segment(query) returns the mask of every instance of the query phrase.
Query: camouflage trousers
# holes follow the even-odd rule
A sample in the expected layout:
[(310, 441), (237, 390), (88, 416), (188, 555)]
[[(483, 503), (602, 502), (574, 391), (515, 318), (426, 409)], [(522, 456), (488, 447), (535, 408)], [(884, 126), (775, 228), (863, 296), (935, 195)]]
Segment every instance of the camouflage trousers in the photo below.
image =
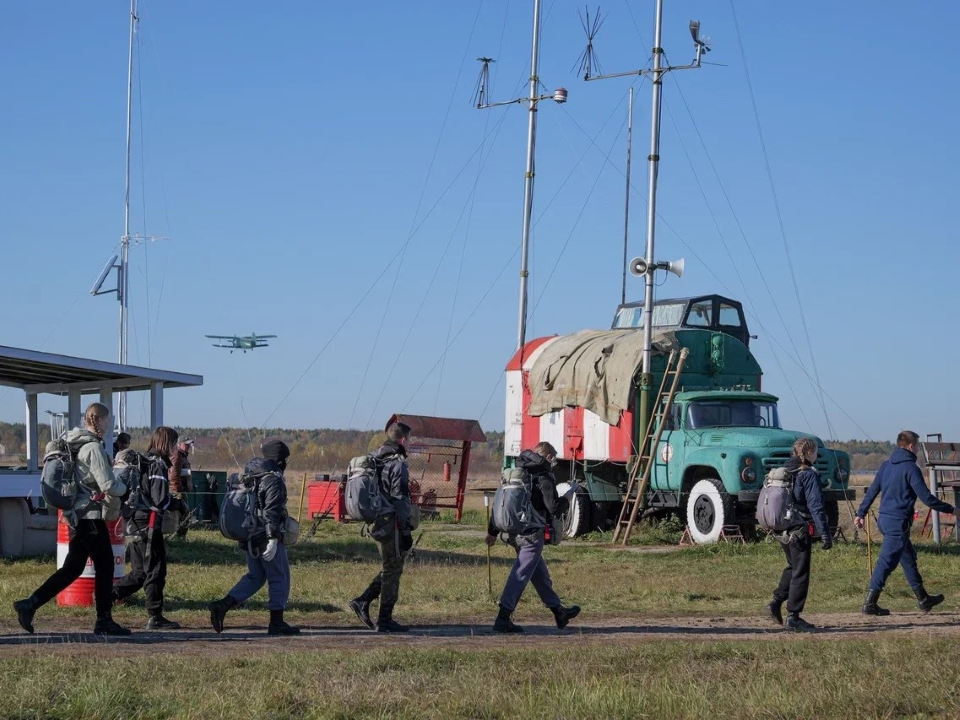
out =
[(399, 594), (400, 579), (403, 572), (407, 551), (398, 551), (398, 547), (393, 537), (383, 542), (378, 542), (379, 549), (382, 560), (382, 569), (373, 580), (361, 597), (369, 603), (380, 597), (380, 617), (392, 617), (392, 610), (398, 600)]

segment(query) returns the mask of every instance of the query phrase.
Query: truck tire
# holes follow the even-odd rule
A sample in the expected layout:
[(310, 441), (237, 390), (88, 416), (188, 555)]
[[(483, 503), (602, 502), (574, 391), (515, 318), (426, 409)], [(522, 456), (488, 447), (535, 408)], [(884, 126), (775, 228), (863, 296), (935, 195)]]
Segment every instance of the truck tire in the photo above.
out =
[[(563, 517), (563, 525), (564, 537), (571, 539), (590, 531), (590, 504), (589, 495), (582, 489), (578, 489), (571, 500), (569, 508)], [(562, 494), (567, 491), (570, 486), (566, 483), (561, 483), (557, 485), (558, 494)]]
[(718, 541), (723, 527), (733, 520), (732, 503), (720, 480), (716, 478), (705, 478), (697, 482), (689, 492), (686, 510), (686, 519), (691, 539), (697, 544), (710, 544)]

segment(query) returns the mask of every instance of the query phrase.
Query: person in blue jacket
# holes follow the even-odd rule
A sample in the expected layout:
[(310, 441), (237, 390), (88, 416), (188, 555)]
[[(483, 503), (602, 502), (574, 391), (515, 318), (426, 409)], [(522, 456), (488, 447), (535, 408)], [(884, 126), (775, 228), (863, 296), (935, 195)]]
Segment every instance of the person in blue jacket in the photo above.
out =
[[(828, 550), (832, 547), (832, 535), (825, 510), (819, 475), (814, 465), (818, 455), (817, 441), (812, 438), (802, 436), (794, 443), (792, 456), (785, 465), (786, 469), (794, 474), (793, 489), (793, 499), (798, 513), (790, 528), (776, 536), (785, 552), (787, 564), (781, 575), (780, 581), (767, 608), (770, 618), (787, 631), (798, 632), (812, 632), (816, 627), (801, 617), (808, 594), (814, 529), (821, 540), (823, 549)], [(782, 605), (786, 601), (788, 614), (785, 622), (782, 615)]]
[(960, 510), (936, 498), (928, 489), (916, 461), (919, 448), (919, 437), (917, 433), (906, 430), (899, 433), (896, 448), (889, 459), (883, 463), (874, 480), (867, 490), (856, 514), (855, 524), (859, 528), (864, 528), (864, 517), (878, 494), (882, 494), (879, 511), (878, 524), (884, 536), (882, 548), (872, 574), (862, 613), (867, 615), (884, 616), (889, 615), (889, 610), (879, 607), (878, 600), (889, 576), (899, 562), (909, 585), (915, 593), (920, 610), (926, 613), (945, 600), (942, 594), (930, 595), (926, 592), (917, 564), (917, 554), (910, 538), (915, 503), (918, 498), (934, 511), (953, 514), (960, 518)]

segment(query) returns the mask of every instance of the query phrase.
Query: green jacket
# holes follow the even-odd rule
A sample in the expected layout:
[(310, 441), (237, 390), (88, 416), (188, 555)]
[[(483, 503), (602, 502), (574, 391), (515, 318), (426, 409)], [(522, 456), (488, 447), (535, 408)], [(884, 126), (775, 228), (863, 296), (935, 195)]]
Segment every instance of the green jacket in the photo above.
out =
[[(77, 447), (77, 473), (84, 491), (78, 494), (74, 507), (79, 519), (96, 520), (114, 520), (119, 517), (120, 499), (127, 491), (126, 485), (116, 477), (99, 437), (87, 429), (73, 428), (66, 435), (66, 441), (73, 451)], [(103, 494), (107, 497), (101, 502), (91, 502), (92, 494)]]

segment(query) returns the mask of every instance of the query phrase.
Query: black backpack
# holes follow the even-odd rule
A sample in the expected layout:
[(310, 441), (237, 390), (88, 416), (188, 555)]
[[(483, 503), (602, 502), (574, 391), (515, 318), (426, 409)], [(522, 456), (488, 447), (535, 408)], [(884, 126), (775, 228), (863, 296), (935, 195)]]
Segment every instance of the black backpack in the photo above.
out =
[(135, 451), (128, 449), (118, 454), (114, 468), (117, 476), (128, 488), (128, 494), (120, 509), (121, 517), (125, 520), (131, 520), (136, 512), (149, 510), (150, 506), (144, 497), (142, 486), (143, 479), (149, 475), (151, 458)]

